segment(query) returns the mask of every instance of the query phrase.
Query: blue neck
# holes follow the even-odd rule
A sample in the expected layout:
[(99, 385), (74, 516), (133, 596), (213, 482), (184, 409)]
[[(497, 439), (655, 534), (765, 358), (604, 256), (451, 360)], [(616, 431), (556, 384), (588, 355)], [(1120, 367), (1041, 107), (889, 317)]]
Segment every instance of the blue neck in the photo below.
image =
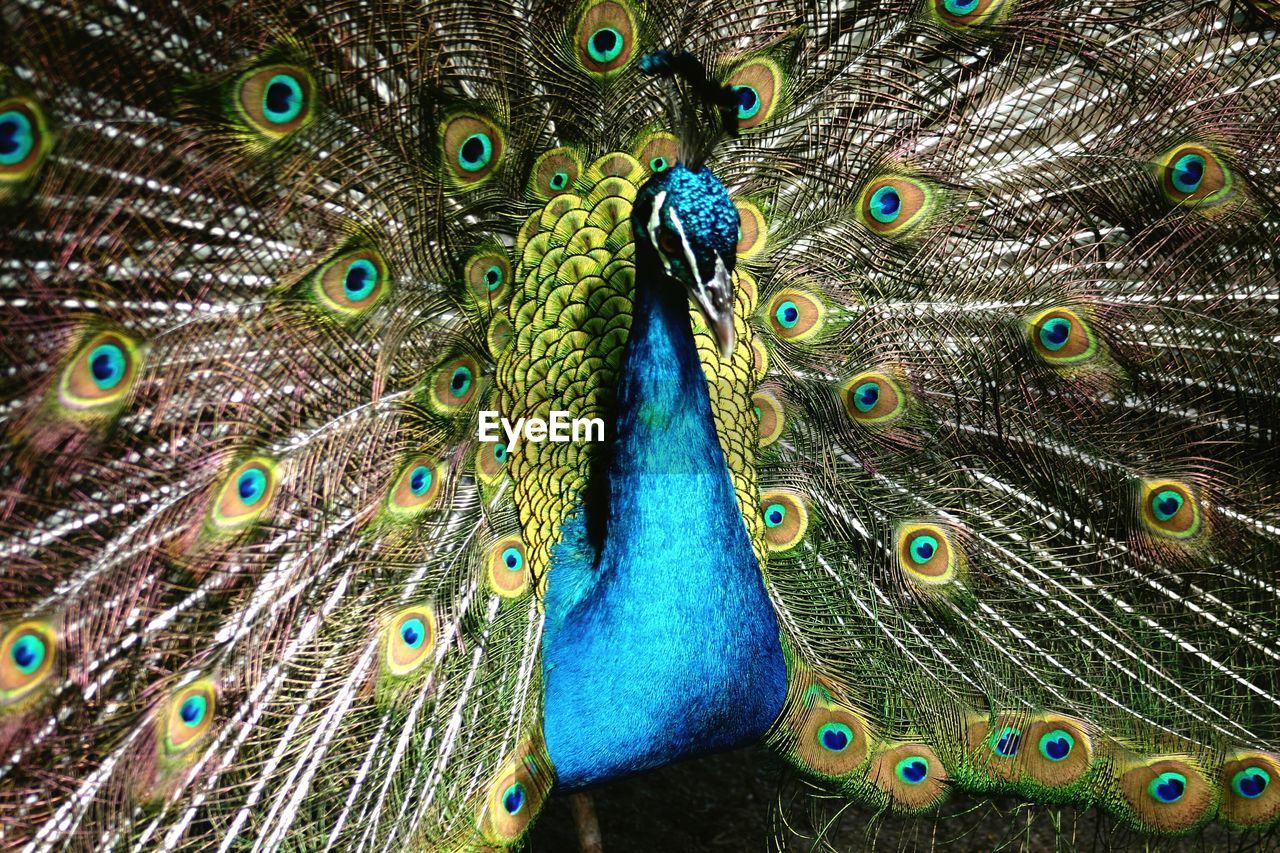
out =
[(776, 622), (736, 499), (714, 425), (706, 383), (691, 332), (688, 303), (678, 283), (642, 273), (654, 267), (642, 259), (637, 272), (637, 288), (629, 344), (619, 378), (618, 406), (607, 473), (608, 511), (603, 542), (597, 551), (587, 535), (586, 512), (578, 512), (563, 525), (561, 543), (554, 549), (547, 593), (543, 656), (545, 681), (544, 733), (562, 787), (580, 787), (759, 738), (780, 711), (786, 690), (786, 670)]

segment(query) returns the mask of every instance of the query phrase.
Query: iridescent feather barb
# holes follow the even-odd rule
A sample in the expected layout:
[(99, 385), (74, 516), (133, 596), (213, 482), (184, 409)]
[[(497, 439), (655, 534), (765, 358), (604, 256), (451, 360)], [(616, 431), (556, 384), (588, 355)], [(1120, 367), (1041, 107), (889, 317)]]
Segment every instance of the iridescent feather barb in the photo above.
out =
[[(0, 836), (15, 849), (470, 849), (518, 844), (549, 795), (692, 754), (760, 738), (827, 794), (897, 819), (934, 810), (952, 791), (1101, 810), (1127, 831), (1174, 837), (1216, 820), (1257, 841), (1280, 818), (1280, 463), (1279, 58), (1275, 4), (930, 0), (828, 4), (718, 0), (697, 6), (654, 0), (390, 4), (273, 2), (104, 4), (14, 0), (0, 15)], [(606, 422), (606, 443), (478, 442), (480, 411), (517, 419), (563, 413)], [(700, 138), (722, 106), (739, 132), (711, 151)], [(685, 63), (686, 50), (707, 72), (653, 80), (645, 62)]]

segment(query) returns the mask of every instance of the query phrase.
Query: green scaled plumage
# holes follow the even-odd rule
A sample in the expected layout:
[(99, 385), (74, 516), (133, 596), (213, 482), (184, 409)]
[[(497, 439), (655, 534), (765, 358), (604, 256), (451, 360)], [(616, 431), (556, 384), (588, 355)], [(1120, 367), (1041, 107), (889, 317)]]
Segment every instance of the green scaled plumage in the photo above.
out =
[(25, 849), (471, 849), (519, 844), (556, 781), (542, 737), (541, 603), (562, 525), (578, 502), (594, 500), (605, 444), (478, 441), (484, 411), (525, 418), (563, 411), (612, 424), (637, 275), (630, 210), (644, 181), (679, 161), (682, 129), (638, 61), (652, 49), (689, 49), (736, 95), (740, 132), (708, 161), (740, 212), (732, 319), (738, 346), (726, 357), (699, 311), (689, 314), (731, 483), (781, 627), (790, 680), (786, 705), (765, 741), (826, 795), (905, 821), (961, 793), (1102, 810), (1126, 831), (1174, 838), (1216, 820), (1256, 842), (1280, 820), (1280, 340), (1280, 38), (1274, 4), (956, 0), (830, 3), (716, 0), (693, 7), (666, 0), (132, 4), (16, 0), (0, 13), (0, 838)]

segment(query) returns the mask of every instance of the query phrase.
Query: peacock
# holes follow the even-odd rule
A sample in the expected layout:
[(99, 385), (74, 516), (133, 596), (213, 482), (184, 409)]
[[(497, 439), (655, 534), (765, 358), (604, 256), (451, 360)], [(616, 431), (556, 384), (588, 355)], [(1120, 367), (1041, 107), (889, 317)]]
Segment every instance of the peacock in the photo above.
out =
[(0, 34), (0, 846), (16, 850), (476, 850), (521, 846), (545, 802), (694, 757), (762, 743), (819, 795), (903, 821), (956, 795), (1100, 810), (1138, 836), (1184, 837), (1216, 821), (1258, 842), (1280, 817), (1280, 9), (1263, 0), (699, 0), (5, 0)]

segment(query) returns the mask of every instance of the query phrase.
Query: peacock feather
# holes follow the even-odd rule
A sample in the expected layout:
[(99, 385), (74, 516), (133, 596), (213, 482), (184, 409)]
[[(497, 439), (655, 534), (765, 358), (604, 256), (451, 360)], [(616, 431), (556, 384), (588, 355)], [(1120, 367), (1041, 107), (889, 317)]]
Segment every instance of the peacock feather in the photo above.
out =
[(1274, 3), (1016, 0), (712, 0), (692, 6), (667, 0), (99, 2), (11, 0), (0, 13), (0, 780), (0, 844), (17, 849), (487, 849), (520, 844), (547, 799), (708, 753), (761, 742), (821, 793), (898, 819), (933, 811), (952, 793), (1101, 810), (1135, 833), (1175, 838), (1218, 820), (1256, 843), (1280, 822), (1280, 16)]

